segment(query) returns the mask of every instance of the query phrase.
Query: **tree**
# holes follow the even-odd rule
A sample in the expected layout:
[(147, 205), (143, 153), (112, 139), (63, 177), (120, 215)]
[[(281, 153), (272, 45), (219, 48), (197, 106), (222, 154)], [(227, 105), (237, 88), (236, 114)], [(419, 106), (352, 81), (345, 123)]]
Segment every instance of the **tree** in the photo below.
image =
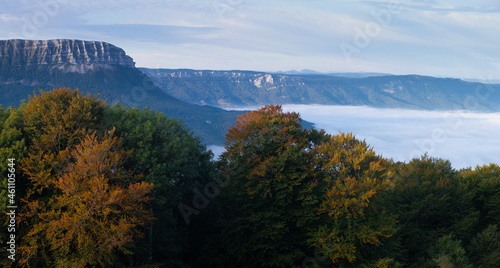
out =
[[(15, 203), (10, 205), (18, 206), (19, 197), (23, 192), (23, 187), (21, 187), (20, 179), (19, 164), (22, 160), (26, 152), (26, 146), (21, 132), (22, 112), (26, 103), (23, 103), (20, 108), (16, 108), (10, 107), (4, 110), (0, 105), (0, 184), (1, 188), (0, 195), (0, 211), (2, 211), (0, 218), (1, 225), (0, 240), (1, 245), (0, 249), (4, 254), (2, 254), (2, 261), (6, 261), (5, 266), (13, 262), (4, 255), (7, 251), (5, 247), (6, 243), (6, 239), (9, 235), (8, 230), (9, 219), (6, 213), (8, 212), (7, 207), (9, 204), (9, 200), (12, 196)], [(11, 179), (10, 187), (9, 189), (8, 177), (9, 163), (14, 170), (14, 175)], [(15, 190), (14, 195), (8, 191)], [(9, 159), (15, 159), (10, 162)]]
[(55, 89), (51, 92), (46, 92), (40, 91), (40, 95), (35, 94), (29, 98), (29, 101), (23, 113), (23, 129), (25, 138), (28, 145), (32, 151), (57, 152), (64, 150), (67, 146), (78, 144), (86, 135), (98, 130), (103, 130), (104, 126), (102, 123), (103, 116), (106, 106), (104, 101), (99, 100), (97, 96), (83, 95), (79, 93), (78, 89), (73, 90), (66, 88)]
[(20, 167), (25, 173), (24, 188), (28, 189), (24, 199), (36, 199), (43, 203), (45, 198), (53, 194), (53, 190), (48, 187), (58, 171), (65, 167), (59, 153), (67, 148), (78, 144), (87, 135), (95, 131), (104, 132), (105, 128), (102, 120), (105, 107), (105, 103), (95, 97), (81, 95), (77, 90), (72, 91), (66, 87), (48, 92), (41, 91), (39, 95), (30, 96), (29, 102), (23, 110), (22, 119), (22, 133), (28, 149), (26, 158), (20, 163)]
[(472, 240), (469, 247), (471, 259), (473, 260), (476, 267), (494, 267), (500, 263), (500, 232), (497, 227), (497, 225), (488, 225), (485, 229), (478, 233)]
[(54, 193), (45, 204), (46, 208), (39, 212), (39, 202), (33, 201), (28, 204), (31, 209), (26, 217), (36, 217), (37, 221), (23, 239), (24, 244), (19, 248), (23, 253), (23, 258), (20, 263), (25, 264), (31, 263), (41, 257), (46, 265), (58, 267), (71, 267), (102, 266), (110, 264), (114, 261), (115, 251), (130, 253), (129, 248), (138, 233), (135, 227), (147, 225), (152, 219), (151, 214), (145, 206), (149, 199), (147, 195), (154, 185), (144, 182), (138, 182), (139, 178), (130, 176), (127, 172), (123, 170), (122, 165), (128, 155), (124, 150), (119, 148), (120, 141), (114, 136), (112, 131), (101, 139), (95, 134), (87, 135), (81, 144), (65, 150), (60, 153), (67, 167), (58, 172), (58, 179), (51, 180), (48, 186), (54, 189)]
[(470, 232), (475, 234), (469, 245), (470, 258), (477, 267), (493, 267), (500, 262), (500, 232), (496, 229), (500, 220), (500, 167), (494, 163), (488, 165), (478, 166), (473, 170), (469, 168), (460, 171), (459, 178), (461, 183), (466, 186), (474, 207), (479, 212), (479, 217), (477, 225)]
[[(144, 225), (131, 217), (130, 222), (122, 221), (126, 225), (116, 224), (123, 233), (107, 229), (110, 235), (102, 238), (93, 237), (92, 232), (101, 235), (103, 228), (115, 228), (110, 223), (106, 225), (108, 213), (116, 214), (121, 212), (127, 217), (133, 214), (126, 212), (130, 204), (140, 205), (143, 192), (148, 192), (148, 184), (135, 184), (133, 177), (127, 174), (121, 166), (126, 154), (116, 147), (119, 142), (107, 133), (108, 124), (104, 121), (105, 103), (95, 97), (81, 95), (77, 90), (73, 91), (63, 88), (33, 96), (23, 110), (22, 119), (22, 133), (27, 146), (26, 156), (20, 163), (19, 168), (22, 173), (21, 184), (26, 191), (22, 196), (22, 205), (19, 213), (20, 241), (22, 245), (19, 249), (23, 258), (22, 263), (29, 265), (55, 265), (64, 266), (69, 264), (77, 266), (92, 263), (96, 264), (109, 263), (111, 259), (109, 247), (97, 253), (95, 258), (88, 255), (89, 246), (80, 239), (92, 239), (109, 239), (114, 240), (112, 248), (113, 254), (117, 251), (125, 252), (131, 245), (129, 228), (135, 229)], [(111, 168), (112, 173), (102, 177), (80, 177), (70, 172), (68, 168), (89, 170), (95, 167), (77, 165), (74, 161), (87, 157), (100, 157), (103, 161), (108, 157), (115, 157), (114, 162), (105, 168)], [(68, 182), (79, 180), (78, 189), (70, 195), (104, 201), (107, 197), (114, 201), (108, 201), (109, 207), (103, 206), (106, 211), (95, 214), (88, 213), (88, 219), (81, 218), (85, 209), (89, 209), (90, 203), (84, 200), (80, 203), (70, 197), (61, 183), (61, 178)], [(98, 141), (111, 146), (107, 152), (91, 151), (92, 147), (105, 146), (95, 143)], [(81, 237), (70, 233), (75, 224), (85, 229)], [(119, 195), (120, 187), (139, 200), (132, 202), (124, 193)], [(122, 185), (111, 178), (121, 173), (122, 179), (129, 182)], [(85, 225), (94, 220), (95, 229), (86, 229)], [(77, 155), (72, 151), (77, 149), (88, 154)], [(103, 183), (104, 190), (95, 188), (98, 183)], [(91, 195), (92, 191), (104, 195), (100, 197)], [(66, 247), (60, 244), (69, 241), (74, 242)], [(118, 202), (123, 202), (121, 209), (116, 208)], [(100, 220), (104, 221), (101, 225), (96, 223)], [(81, 262), (74, 260), (81, 257)], [(147, 216), (144, 221), (149, 223)], [(85, 164), (83, 160), (78, 164)], [(126, 241), (124, 246), (121, 241)]]
[(184, 265), (185, 259), (195, 260), (199, 258), (198, 252), (202, 246), (205, 236), (209, 233), (210, 221), (207, 217), (212, 215), (206, 211), (198, 217), (205, 221), (199, 222), (193, 217), (189, 225), (185, 224), (184, 218), (180, 213), (178, 206), (181, 202), (191, 204), (194, 188), (201, 189), (213, 179), (214, 168), (211, 161), (212, 155), (201, 142), (199, 138), (193, 135), (180, 120), (170, 118), (161, 113), (146, 109), (126, 108), (120, 105), (114, 105), (105, 112), (107, 122), (117, 128), (116, 132), (122, 139), (122, 148), (134, 151), (123, 165), (135, 174), (143, 174), (143, 180), (155, 184), (150, 194), (153, 200), (149, 206), (157, 220), (145, 230), (146, 238), (134, 251), (136, 254), (131, 262), (136, 264), (155, 263), (173, 267), (180, 267)]
[(288, 267), (312, 254), (314, 250), (307, 242), (310, 227), (316, 220), (314, 207), (319, 203), (318, 196), (321, 192), (318, 187), (319, 182), (315, 175), (311, 152), (314, 147), (328, 139), (324, 132), (302, 129), (298, 113), (284, 113), (280, 106), (267, 106), (258, 110), (239, 116), (234, 126), (230, 128), (226, 137), (225, 147), (227, 151), (221, 156), (218, 166), (220, 179), (228, 186), (221, 193), (222, 222), (221, 227), (223, 248), (218, 258), (211, 259), (214, 266), (225, 267)]
[(473, 234), (473, 230), (477, 222), (478, 214), (472, 205), (471, 196), (467, 188), (457, 177), (457, 172), (451, 166), (450, 162), (440, 159), (432, 158), (425, 155), (420, 158), (416, 158), (408, 163), (396, 163), (394, 167), (395, 171), (395, 189), (387, 198), (386, 203), (391, 206), (390, 211), (398, 215), (398, 230), (396, 237), (404, 247), (401, 251), (400, 262), (411, 267), (422, 267), (428, 259), (427, 248), (437, 244), (440, 237), (451, 234), (458, 241), (468, 244)]
[(357, 140), (354, 135), (341, 133), (333, 136), (326, 142), (314, 149), (315, 163), (321, 178), (326, 184), (326, 189), (318, 210), (318, 215), (324, 215), (321, 223), (310, 240), (314, 246), (320, 248), (320, 252), (330, 258), (333, 263), (340, 263), (344, 265), (359, 265), (364, 263), (375, 262), (383, 263), (391, 260), (379, 254), (373, 254), (374, 249), (370, 245), (379, 246), (384, 238), (391, 237), (396, 231), (394, 217), (385, 211), (383, 205), (378, 199), (383, 192), (390, 189), (391, 181), (390, 163), (375, 153), (364, 141)]
[(500, 223), (500, 166), (493, 164), (478, 166), (473, 170), (469, 169), (462, 170), (459, 175), (460, 182), (467, 187), (472, 199), (474, 206), (480, 213), (478, 225), (476, 229), (477, 231), (481, 231), (489, 225)]
[(430, 247), (429, 254), (432, 260), (426, 264), (430, 267), (435, 267), (436, 263), (440, 268), (452, 268), (456, 267), (465, 268), (472, 268), (464, 249), (461, 244), (461, 240), (453, 240), (453, 235), (445, 235), (437, 240), (436, 244)]

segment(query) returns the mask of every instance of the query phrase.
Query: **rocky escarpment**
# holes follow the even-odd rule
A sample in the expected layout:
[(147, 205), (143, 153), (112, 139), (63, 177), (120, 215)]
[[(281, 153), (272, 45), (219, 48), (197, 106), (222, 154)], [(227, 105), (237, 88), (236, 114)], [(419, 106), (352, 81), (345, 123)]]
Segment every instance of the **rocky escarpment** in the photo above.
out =
[(16, 66), (35, 65), (43, 65), (52, 66), (59, 69), (63, 69), (68, 72), (79, 72), (98, 67), (111, 67), (114, 65), (119, 65), (134, 68), (135, 64), (132, 58), (126, 54), (124, 50), (106, 42), (59, 39), (53, 40), (16, 40), (0, 40), (0, 62), (4, 65)]

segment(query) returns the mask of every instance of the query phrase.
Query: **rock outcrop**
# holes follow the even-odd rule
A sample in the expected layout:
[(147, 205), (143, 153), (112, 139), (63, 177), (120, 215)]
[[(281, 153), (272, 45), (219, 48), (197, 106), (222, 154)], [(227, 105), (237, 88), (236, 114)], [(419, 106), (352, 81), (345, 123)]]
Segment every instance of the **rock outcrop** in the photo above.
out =
[(115, 65), (120, 65), (134, 68), (135, 64), (132, 58), (126, 54), (124, 50), (111, 44), (104, 42), (61, 39), (51, 40), (23, 40), (16, 39), (12, 40), (0, 40), (0, 63), (12, 66), (21, 65), (52, 65), (60, 69), (63, 68), (69, 72), (80, 72), (86, 70), (95, 68), (96, 66), (107, 67)]

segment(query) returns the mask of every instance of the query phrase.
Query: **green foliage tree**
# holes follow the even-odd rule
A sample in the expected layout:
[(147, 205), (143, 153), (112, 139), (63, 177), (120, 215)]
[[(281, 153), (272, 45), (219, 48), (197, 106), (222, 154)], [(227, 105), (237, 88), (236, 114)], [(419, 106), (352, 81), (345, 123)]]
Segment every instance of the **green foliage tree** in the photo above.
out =
[(475, 236), (471, 242), (469, 247), (471, 259), (474, 261), (475, 267), (493, 267), (497, 266), (500, 262), (500, 232), (497, 227), (497, 225), (489, 225), (482, 231)]
[(441, 237), (437, 240), (436, 244), (432, 246), (429, 250), (429, 254), (432, 261), (428, 262), (427, 265), (429, 267), (436, 267), (436, 265), (441, 268), (472, 268), (464, 249), (461, 244), (461, 240), (454, 240), (452, 235), (446, 235)]
[[(235, 125), (227, 132), (225, 145), (227, 151), (222, 155), (218, 164), (221, 177), (226, 177), (227, 188), (222, 191), (221, 206), (223, 210), (222, 229), (222, 238), (223, 248), (219, 259), (212, 261), (221, 267), (288, 267), (314, 253), (307, 241), (309, 229), (316, 219), (314, 207), (318, 205), (319, 187), (320, 182), (313, 171), (313, 159), (310, 152), (316, 146), (329, 138), (323, 132), (305, 130), (301, 127), (298, 113), (284, 113), (280, 106), (267, 106), (256, 111), (240, 116)], [(229, 170), (232, 176), (226, 176)]]
[(500, 167), (494, 163), (488, 165), (478, 166), (473, 170), (469, 168), (461, 171), (459, 177), (462, 183), (467, 186), (469, 194), (472, 196), (472, 202), (475, 208), (479, 213), (479, 218), (478, 223), (471, 232), (476, 234), (470, 243), (468, 248), (470, 251), (470, 258), (477, 267), (495, 267), (500, 261), (500, 232), (496, 229), (500, 221)]
[(471, 198), (466, 186), (459, 181), (457, 173), (451, 166), (449, 161), (429, 157), (425, 155), (419, 159), (415, 158), (408, 163), (396, 163), (394, 168), (396, 173), (394, 190), (385, 202), (391, 206), (391, 211), (398, 215), (398, 230), (396, 237), (404, 247), (401, 251), (400, 262), (410, 267), (422, 267), (427, 261), (427, 248), (436, 244), (438, 239), (446, 235), (453, 234), (457, 239), (466, 243), (470, 240), (479, 215), (472, 205)]
[(480, 213), (479, 223), (476, 230), (481, 231), (489, 225), (500, 223), (500, 166), (493, 164), (478, 166), (473, 170), (469, 169), (462, 170), (460, 173), (460, 179), (463, 184), (467, 186), (471, 195), (474, 206)]
[[(120, 105), (115, 105), (106, 110), (106, 119), (110, 125), (116, 126), (116, 132), (122, 139), (122, 146), (127, 150), (131, 150), (132, 154), (125, 163), (125, 167), (137, 174), (142, 174), (144, 180), (155, 185), (151, 193), (152, 200), (150, 209), (154, 212), (156, 220), (146, 231), (146, 239), (137, 250), (132, 263), (160, 263), (165, 266), (180, 267), (185, 264), (183, 259), (197, 259), (196, 251), (200, 248), (203, 241), (203, 233), (210, 233), (206, 228), (210, 226), (207, 221), (199, 224), (195, 221), (186, 226), (183, 218), (178, 209), (178, 203), (183, 202), (189, 203), (189, 199), (192, 195), (193, 188), (201, 188), (213, 178), (214, 167), (211, 161), (212, 155), (200, 141), (197, 137), (192, 134), (180, 120), (169, 118), (165, 114), (146, 109), (126, 108)], [(201, 234), (193, 238), (194, 233)]]
[(9, 220), (6, 214), (9, 201), (9, 191), (7, 178), (8, 178), (7, 172), (9, 167), (9, 163), (8, 159), (15, 159), (14, 163), (15, 175), (15, 185), (11, 185), (15, 191), (14, 205), (18, 205), (19, 197), (22, 193), (22, 187), (20, 187), (20, 174), (18, 166), (25, 154), (26, 148), (21, 130), (22, 112), (25, 106), (24, 102), (20, 108), (16, 108), (10, 107), (6, 109), (0, 106), (0, 191), (0, 211), (2, 212), (0, 215), (0, 242), (1, 244), (0, 249), (3, 253), (1, 255), (3, 260), (8, 260), (5, 254), (7, 252), (5, 247), (6, 237), (9, 235), (7, 225)]

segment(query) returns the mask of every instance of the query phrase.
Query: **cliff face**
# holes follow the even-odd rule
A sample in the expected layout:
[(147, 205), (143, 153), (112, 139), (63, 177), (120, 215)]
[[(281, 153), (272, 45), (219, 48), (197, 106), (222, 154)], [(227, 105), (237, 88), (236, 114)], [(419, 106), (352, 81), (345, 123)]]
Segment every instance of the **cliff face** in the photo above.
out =
[(132, 58), (126, 54), (124, 50), (108, 43), (104, 42), (60, 39), (52, 40), (19, 40), (0, 40), (0, 63), (13, 66), (34, 65), (51, 65), (59, 69), (63, 69), (68, 72), (79, 72), (94, 68), (98, 66), (105, 67), (109, 67), (113, 65), (118, 65), (135, 68), (135, 64)]

